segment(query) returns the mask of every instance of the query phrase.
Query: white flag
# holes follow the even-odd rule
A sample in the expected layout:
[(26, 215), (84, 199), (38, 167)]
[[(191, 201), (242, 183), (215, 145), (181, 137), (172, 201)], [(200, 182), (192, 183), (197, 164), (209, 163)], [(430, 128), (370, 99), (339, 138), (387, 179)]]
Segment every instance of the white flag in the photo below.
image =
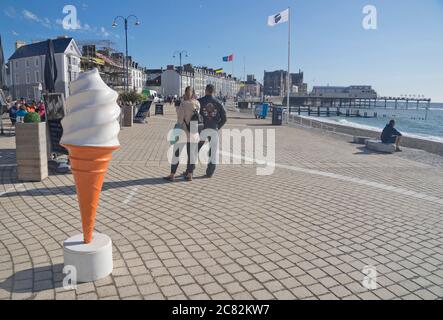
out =
[(289, 18), (289, 8), (284, 11), (272, 16), (269, 16), (268, 21), (268, 26), (270, 26), (272, 27), (278, 24), (288, 22)]

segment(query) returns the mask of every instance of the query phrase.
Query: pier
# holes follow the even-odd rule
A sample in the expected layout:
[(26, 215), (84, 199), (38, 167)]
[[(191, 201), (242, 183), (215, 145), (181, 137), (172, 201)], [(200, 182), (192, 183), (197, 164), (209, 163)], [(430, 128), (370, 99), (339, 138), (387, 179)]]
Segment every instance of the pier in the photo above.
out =
[(307, 106), (299, 106), (297, 107), (290, 107), (290, 113), (292, 114), (296, 113), (299, 115), (306, 114), (309, 116), (315, 116), (319, 117), (324, 116), (328, 117), (333, 116), (359, 117), (370, 118), (378, 118), (378, 112), (366, 112), (368, 111), (363, 112), (359, 109), (346, 108), (334, 107), (323, 107), (319, 106), (315, 107)]
[[(430, 108), (431, 99), (425, 98), (388, 97), (365, 98), (353, 97), (329, 97), (309, 95), (301, 96), (290, 96), (290, 105), (295, 107), (302, 106), (320, 107), (341, 108), (346, 107), (355, 109), (360, 108), (368, 109), (375, 108), (383, 108), (387, 109), (392, 106), (395, 109), (404, 109), (408, 110), (413, 108), (417, 110)], [(283, 105), (287, 105), (287, 97), (281, 100)]]
[[(427, 120), (428, 113), (432, 100), (427, 98), (399, 97), (391, 97), (391, 96), (371, 98), (351, 97), (327, 97), (310, 94), (308, 95), (294, 95), (290, 97), (290, 113), (293, 114), (323, 117), (324, 116), (328, 117), (333, 116), (358, 117), (369, 118), (376, 118), (380, 115), (385, 117), (388, 116), (380, 110), (412, 110), (425, 111), (425, 116), (422, 120)], [(247, 109), (253, 107), (253, 105), (260, 103), (260, 99), (247, 99), (245, 100), (239, 100), (238, 105), (239, 109)], [(287, 98), (279, 97), (268, 97), (265, 101), (277, 106), (281, 106), (285, 108), (287, 104)]]

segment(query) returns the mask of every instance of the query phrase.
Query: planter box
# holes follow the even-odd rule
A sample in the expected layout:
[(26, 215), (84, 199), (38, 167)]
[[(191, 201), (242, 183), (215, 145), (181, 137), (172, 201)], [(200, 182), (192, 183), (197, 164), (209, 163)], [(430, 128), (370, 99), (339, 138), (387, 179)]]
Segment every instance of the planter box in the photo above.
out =
[(123, 109), (124, 114), (123, 121), (123, 126), (126, 127), (131, 127), (133, 126), (134, 112), (134, 107), (132, 106), (124, 106)]
[(40, 182), (48, 177), (48, 161), (47, 150), (46, 127), (46, 123), (21, 123), (16, 125), (16, 149), (17, 169), (18, 179), (22, 181)]

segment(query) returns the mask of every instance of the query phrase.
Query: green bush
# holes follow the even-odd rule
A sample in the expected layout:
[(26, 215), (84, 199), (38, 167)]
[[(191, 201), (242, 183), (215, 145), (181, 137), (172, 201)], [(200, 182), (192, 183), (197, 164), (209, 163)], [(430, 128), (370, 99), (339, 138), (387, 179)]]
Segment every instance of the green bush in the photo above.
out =
[(145, 100), (147, 99), (144, 96), (133, 91), (128, 93), (123, 93), (120, 95), (120, 99), (124, 102), (128, 103), (129, 102), (136, 104)]
[(34, 112), (28, 112), (24, 118), (24, 123), (39, 123), (41, 122), (41, 118), (40, 118), (39, 114), (38, 114)]

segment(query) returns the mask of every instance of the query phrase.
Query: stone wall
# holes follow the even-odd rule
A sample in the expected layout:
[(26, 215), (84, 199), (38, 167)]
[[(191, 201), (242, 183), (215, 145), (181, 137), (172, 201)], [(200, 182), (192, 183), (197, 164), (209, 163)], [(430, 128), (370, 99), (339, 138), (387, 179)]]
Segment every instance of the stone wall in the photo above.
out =
[[(309, 119), (296, 116), (292, 117), (291, 115), (291, 123), (298, 124), (311, 127), (320, 129), (349, 135), (354, 136), (362, 136), (369, 137), (375, 139), (380, 139), (381, 131), (382, 130), (378, 131), (352, 127), (339, 124), (327, 123), (316, 120)], [(401, 146), (409, 148), (418, 149), (426, 151), (435, 154), (443, 156), (443, 143), (418, 138), (408, 137), (403, 137), (401, 142)]]

